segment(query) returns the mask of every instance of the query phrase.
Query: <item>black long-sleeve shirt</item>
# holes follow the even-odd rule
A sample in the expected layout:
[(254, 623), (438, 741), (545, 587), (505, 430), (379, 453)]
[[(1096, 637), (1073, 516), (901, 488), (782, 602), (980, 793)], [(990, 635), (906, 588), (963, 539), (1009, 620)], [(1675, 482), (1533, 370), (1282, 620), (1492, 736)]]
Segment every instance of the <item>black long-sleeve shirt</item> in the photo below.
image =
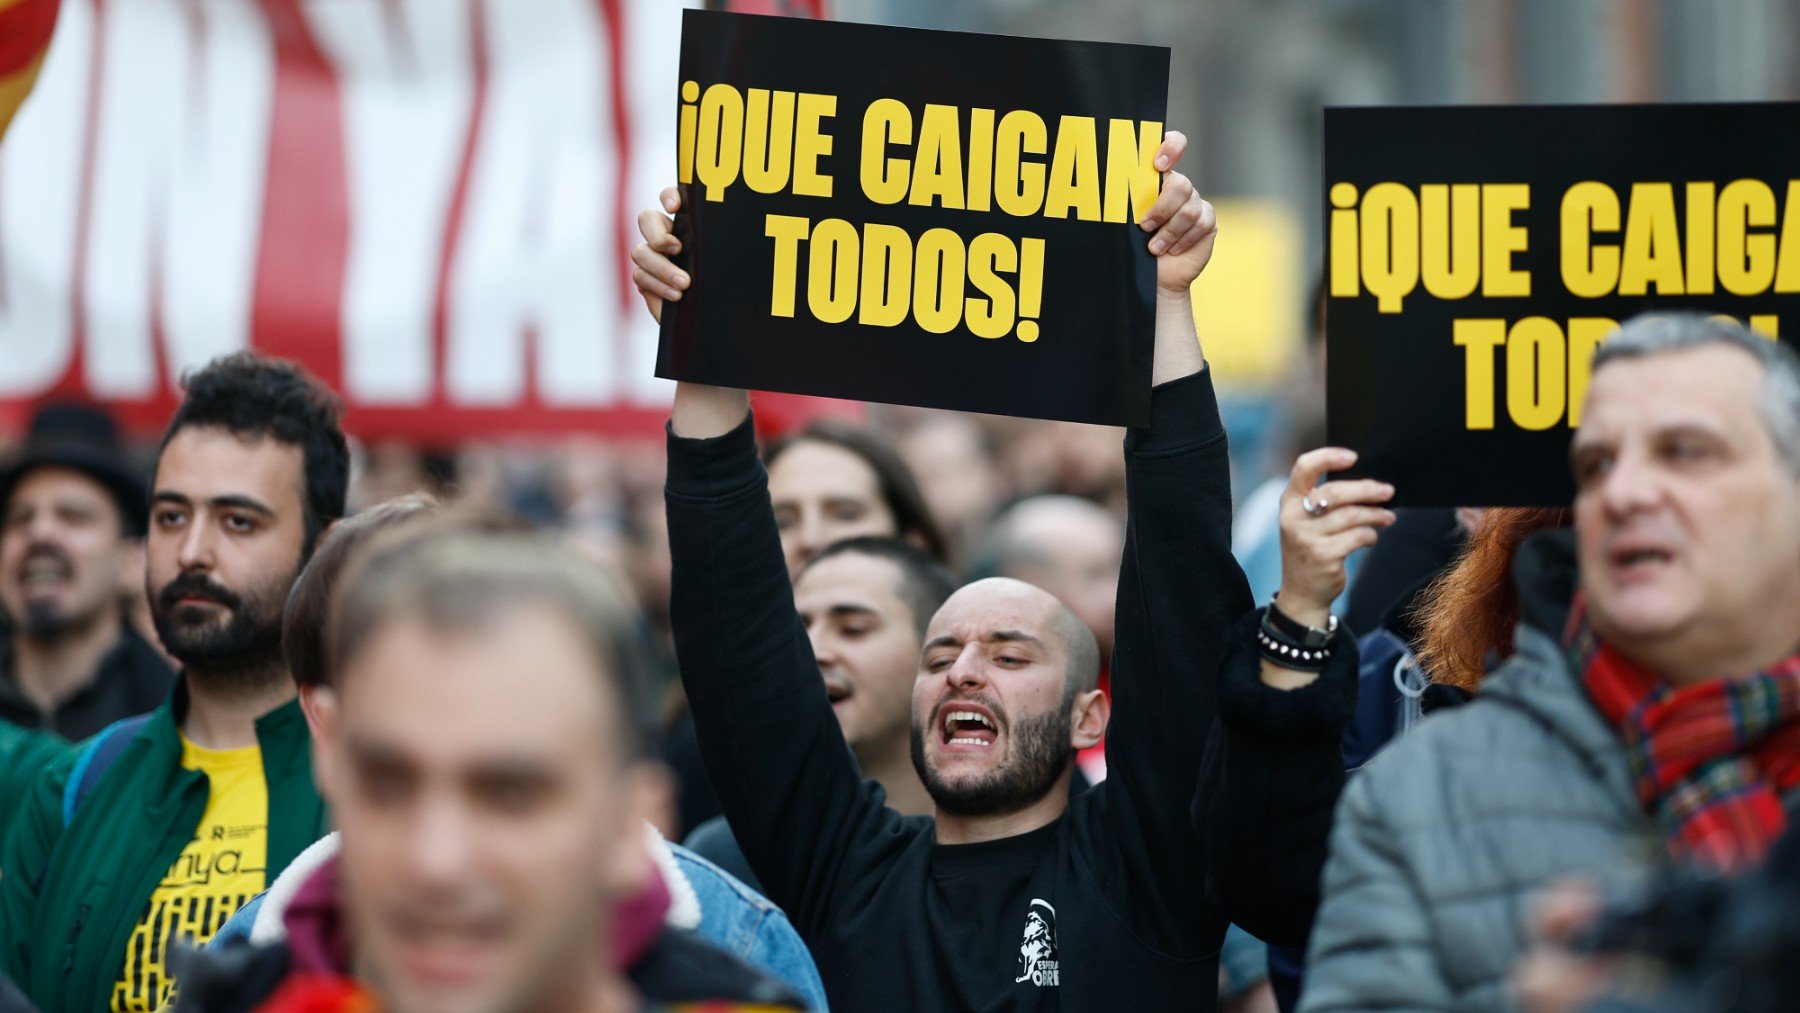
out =
[(1344, 626), (1334, 638), (1332, 655), (1319, 680), (1292, 692), (1267, 687), (1260, 680), (1261, 662), (1253, 637), (1262, 617), (1259, 609), (1238, 620), (1219, 673), (1220, 719), (1194, 799), (1194, 825), (1204, 841), (1215, 894), (1238, 925), (1274, 946), (1305, 947), (1320, 900), (1320, 884), (1335, 807), (1346, 778), (1339, 742), (1356, 710), (1359, 656), (1354, 635)]
[(1207, 898), (1199, 840), (1187, 817), (1216, 707), (1214, 680), (1231, 624), (1251, 606), (1247, 583), (1229, 551), (1231, 506), (1226, 441), (1207, 372), (1160, 385), (1153, 393), (1151, 425), (1126, 436), (1129, 515), (1117, 606), (1107, 781), (1072, 801), (1065, 816), (1033, 832), (977, 845), (938, 845), (931, 820), (888, 811), (878, 786), (861, 780), (832, 711), (793, 601), (766, 486), (748, 422), (716, 440), (669, 439), (667, 501), (673, 562), (672, 617), (678, 656), (710, 778), (751, 865), (812, 948), (832, 1004), (838, 1010), (1211, 1010), (1217, 997), (1217, 954), (1226, 919)]

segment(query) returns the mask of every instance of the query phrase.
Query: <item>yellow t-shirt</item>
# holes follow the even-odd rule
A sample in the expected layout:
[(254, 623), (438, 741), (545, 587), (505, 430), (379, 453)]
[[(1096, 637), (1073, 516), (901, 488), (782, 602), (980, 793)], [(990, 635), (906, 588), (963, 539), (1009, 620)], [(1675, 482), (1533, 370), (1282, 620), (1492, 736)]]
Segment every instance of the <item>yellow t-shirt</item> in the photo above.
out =
[(238, 908), (265, 888), (268, 809), (267, 787), (259, 747), (213, 751), (196, 745), (184, 737), (182, 766), (208, 775), (210, 792), (195, 838), (188, 843), (151, 896), (145, 913), (128, 940), (121, 975), (112, 992), (112, 1013), (149, 1013), (161, 1009), (169, 1000), (173, 982), (166, 970), (167, 953), (177, 939), (189, 938), (200, 944), (208, 941)]

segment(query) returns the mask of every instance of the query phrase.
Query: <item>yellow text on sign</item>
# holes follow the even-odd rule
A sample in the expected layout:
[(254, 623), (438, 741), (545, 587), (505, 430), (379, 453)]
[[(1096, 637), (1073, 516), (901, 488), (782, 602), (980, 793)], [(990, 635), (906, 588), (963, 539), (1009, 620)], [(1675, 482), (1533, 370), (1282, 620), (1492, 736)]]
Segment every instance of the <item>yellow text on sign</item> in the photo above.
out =
[(1090, 116), (1061, 115), (1053, 131), (1046, 119), (1030, 109), (1007, 111), (927, 103), (918, 116), (901, 101), (884, 97), (867, 106), (862, 124), (860, 178), (864, 195), (880, 205), (905, 204), (984, 212), (994, 209), (1014, 217), (1042, 217), (1113, 223), (1141, 220), (1155, 201), (1161, 180), (1153, 162), (1162, 140), (1162, 123), (1114, 118), (1104, 124)]
[(820, 172), (819, 160), (832, 152), (833, 140), (824, 123), (836, 115), (838, 99), (833, 95), (754, 88), (740, 90), (728, 84), (715, 84), (702, 91), (695, 80), (682, 83), (678, 135), (678, 179), (686, 185), (698, 178), (704, 200), (723, 201), (726, 191), (739, 181), (761, 195), (790, 191), (801, 196), (830, 197), (834, 189), (831, 177)]
[(1721, 184), (1708, 181), (1686, 182), (1681, 188), (1686, 213), (1677, 213), (1677, 185), (1669, 182), (1637, 182), (1624, 197), (1608, 184), (1591, 181), (1576, 183), (1565, 192), (1560, 211), (1561, 271), (1565, 287), (1576, 296), (1711, 295), (1719, 289), (1738, 297), (1800, 292), (1800, 181), (1787, 181), (1784, 211), (1778, 217), (1775, 190), (1761, 179), (1738, 179)]
[(1422, 286), (1431, 296), (1447, 300), (1464, 299), (1478, 290), (1486, 297), (1526, 297), (1532, 293), (1531, 276), (1515, 266), (1515, 257), (1528, 248), (1527, 230), (1515, 217), (1530, 207), (1531, 188), (1523, 183), (1427, 184), (1416, 188), (1396, 182), (1380, 182), (1359, 193), (1357, 186), (1341, 181), (1330, 188), (1329, 257), (1330, 294), (1334, 297), (1356, 297), (1366, 292), (1375, 296), (1380, 314), (1399, 314), (1406, 298)]
[[(1024, 343), (1039, 339), (1044, 267), (1044, 240), (983, 232), (966, 243), (954, 230), (930, 228), (915, 241), (906, 230), (893, 225), (867, 224), (860, 228), (842, 219), (824, 219), (815, 224), (800, 216), (766, 215), (766, 235), (774, 241), (771, 316), (796, 317), (802, 248), (807, 258), (805, 297), (808, 312), (823, 323), (842, 323), (854, 317), (863, 325), (893, 327), (910, 317), (928, 333), (944, 334), (963, 326), (978, 337), (997, 338), (1013, 333)], [(1017, 277), (1017, 290), (1006, 278)]]
[[(1595, 350), (1619, 326), (1615, 320), (1601, 317), (1570, 317), (1566, 326), (1546, 316), (1529, 316), (1512, 323), (1500, 318), (1456, 319), (1452, 326), (1452, 341), (1465, 351), (1465, 429), (1494, 430), (1500, 409), (1498, 386), (1501, 373), (1505, 375), (1505, 415), (1514, 427), (1539, 432), (1566, 422), (1570, 428), (1579, 428)], [(1755, 315), (1748, 326), (1774, 339), (1780, 323), (1775, 315)]]

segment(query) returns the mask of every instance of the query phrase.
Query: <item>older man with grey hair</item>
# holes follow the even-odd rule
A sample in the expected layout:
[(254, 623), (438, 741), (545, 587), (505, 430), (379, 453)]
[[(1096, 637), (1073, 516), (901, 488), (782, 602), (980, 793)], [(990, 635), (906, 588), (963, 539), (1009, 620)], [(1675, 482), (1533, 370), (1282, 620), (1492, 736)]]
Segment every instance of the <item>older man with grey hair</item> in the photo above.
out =
[(1526, 944), (1525, 911), (1538, 888), (1562, 876), (1585, 875), (1618, 889), (1671, 862), (1735, 871), (1758, 862), (1785, 825), (1785, 807), (1800, 783), (1800, 363), (1791, 350), (1732, 323), (1693, 315), (1663, 315), (1630, 320), (1599, 351), (1571, 459), (1577, 486), (1574, 531), (1542, 534), (1523, 546), (1513, 568), (1522, 607), (1515, 655), (1487, 677), (1477, 701), (1422, 725), (1351, 778), (1338, 809), (1301, 1009), (1502, 1008), (1513, 1004), (1506, 974)]

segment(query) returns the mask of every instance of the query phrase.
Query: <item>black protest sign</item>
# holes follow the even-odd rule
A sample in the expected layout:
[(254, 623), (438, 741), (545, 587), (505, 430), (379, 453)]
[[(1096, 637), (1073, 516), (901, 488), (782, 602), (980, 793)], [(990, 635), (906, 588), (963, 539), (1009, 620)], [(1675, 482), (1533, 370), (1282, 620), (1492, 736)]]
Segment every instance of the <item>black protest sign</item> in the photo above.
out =
[(1568, 505), (1574, 492), (1566, 454), (1571, 433), (1579, 423), (1593, 352), (1618, 323), (1647, 310), (1684, 310), (1726, 315), (1787, 341), (1800, 325), (1800, 177), (1800, 116), (1800, 104), (1679, 105), (1328, 109), (1325, 116), (1329, 440), (1360, 451), (1357, 472), (1390, 480), (1407, 505)]
[(1153, 164), (1163, 133), (1169, 53), (1161, 48), (1049, 41), (689, 10), (684, 15), (680, 70), (678, 174), (685, 202), (675, 228), (692, 286), (664, 315), (656, 375), (711, 384), (1096, 423), (1141, 424), (1148, 420), (1156, 267), (1138, 222), (1154, 203), (1161, 182)]

